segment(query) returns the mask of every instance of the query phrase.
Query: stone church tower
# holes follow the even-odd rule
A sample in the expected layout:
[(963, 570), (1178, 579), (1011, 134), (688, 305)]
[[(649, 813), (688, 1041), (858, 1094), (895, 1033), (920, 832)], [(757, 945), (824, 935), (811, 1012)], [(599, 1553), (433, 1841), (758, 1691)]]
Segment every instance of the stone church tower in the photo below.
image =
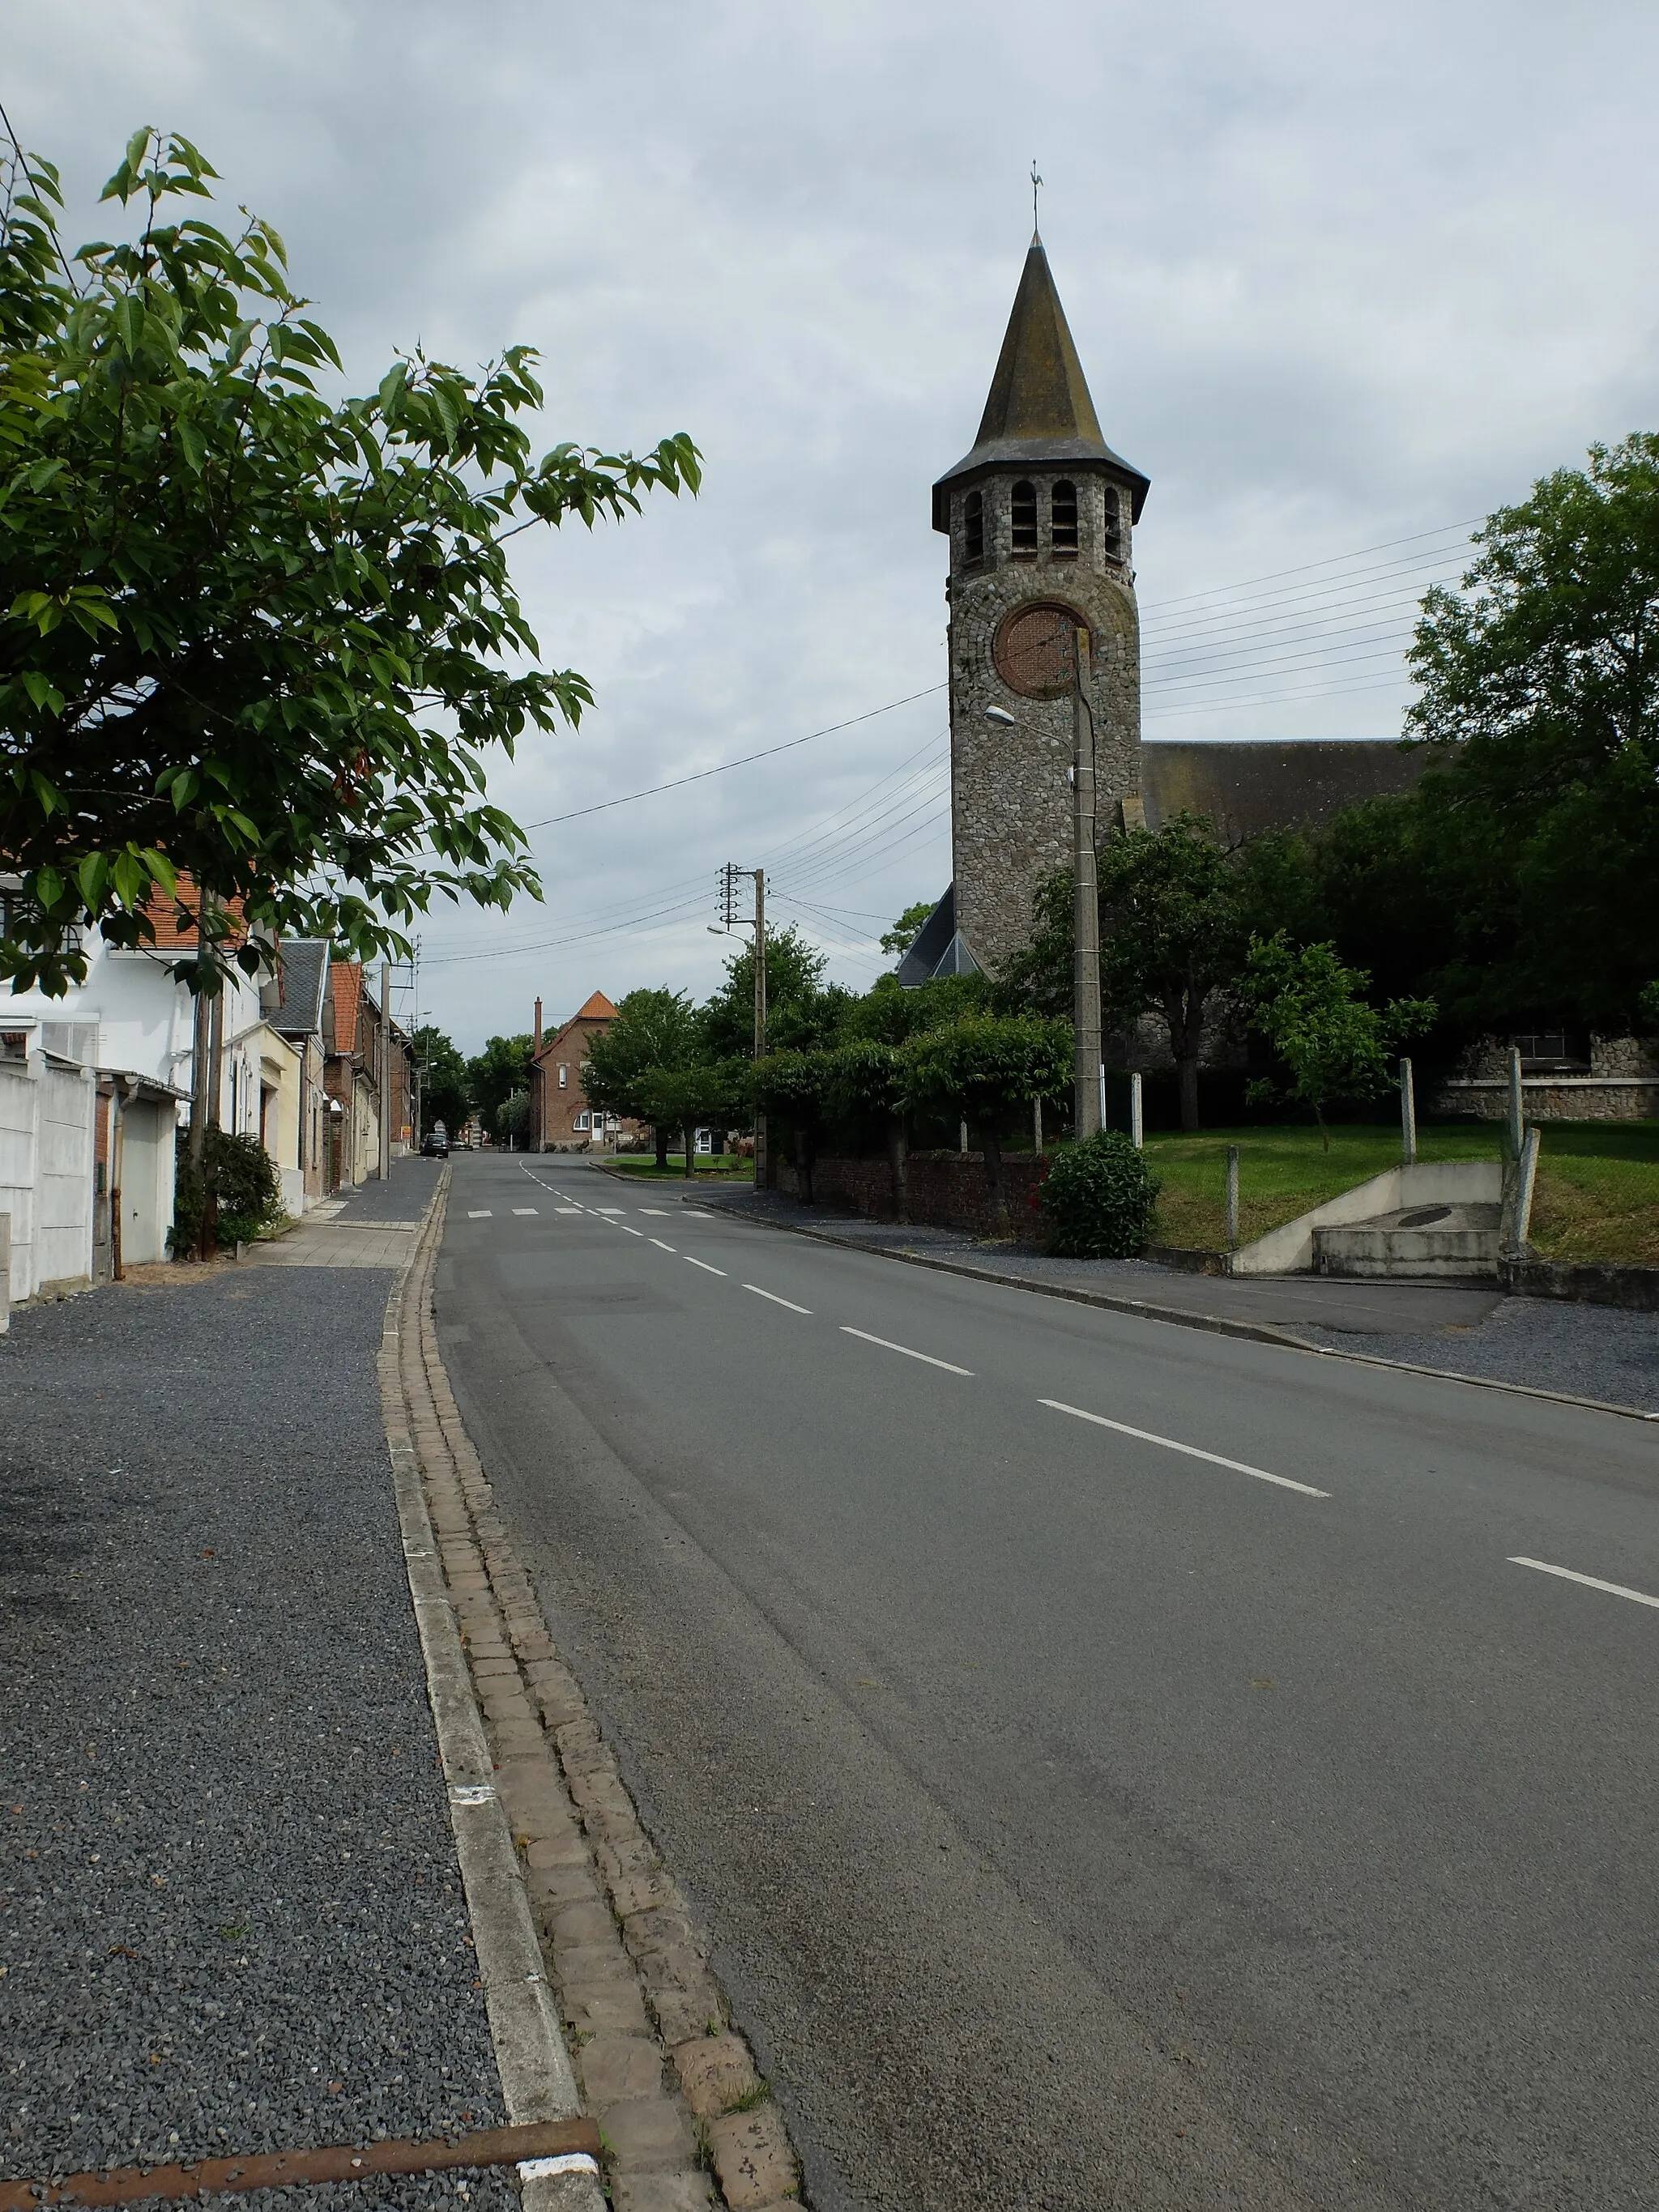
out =
[(975, 447), (933, 486), (933, 526), (949, 536), (949, 647), (954, 884), (900, 968), (901, 981), (1000, 966), (1029, 935), (1037, 879), (1072, 859), (1073, 637), (1081, 626), (1092, 641), (1086, 679), (1097, 729), (1097, 833), (1139, 808), (1139, 656), (1131, 538), (1149, 487), (1148, 479), (1106, 445), (1040, 239), (1033, 236)]

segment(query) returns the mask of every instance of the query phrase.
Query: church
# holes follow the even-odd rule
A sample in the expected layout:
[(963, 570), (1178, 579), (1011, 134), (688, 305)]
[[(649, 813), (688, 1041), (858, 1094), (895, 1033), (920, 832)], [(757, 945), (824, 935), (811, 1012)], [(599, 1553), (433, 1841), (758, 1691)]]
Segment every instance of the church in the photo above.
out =
[(1097, 836), (1116, 826), (1157, 828), (1183, 809), (1208, 817), (1229, 845), (1273, 827), (1316, 823), (1347, 804), (1411, 786), (1423, 763), (1393, 741), (1143, 741), (1133, 537), (1151, 489), (1148, 477), (1106, 443), (1040, 237), (1033, 235), (974, 447), (933, 486), (933, 526), (949, 539), (949, 662), (953, 881), (897, 969), (902, 983), (1000, 967), (1029, 935), (1037, 882), (1073, 857), (1073, 637), (1080, 628), (1091, 641), (1085, 678), (1096, 733)]

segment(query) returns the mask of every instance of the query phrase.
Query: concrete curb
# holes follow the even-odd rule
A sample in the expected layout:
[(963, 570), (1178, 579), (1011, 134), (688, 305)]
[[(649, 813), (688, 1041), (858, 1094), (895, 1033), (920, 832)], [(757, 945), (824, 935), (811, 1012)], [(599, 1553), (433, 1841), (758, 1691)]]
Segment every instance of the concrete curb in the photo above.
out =
[[(402, 1379), (402, 1355), (410, 1307), (423, 1296), (441, 1234), (450, 1170), (446, 1165), (411, 1255), (392, 1286), (378, 1362), (383, 1413), (413, 1608), (417, 1624), (456, 1847), (507, 2119), (511, 2124), (576, 2118), (583, 2109), (550, 1995), (513, 1839), (494, 1782), (494, 1769), (422, 1489), (420, 1459)], [(593, 2162), (583, 2157), (554, 2176), (520, 2176), (521, 2198), (530, 2212), (604, 2212), (605, 2200)]]
[(1133, 1317), (1265, 1344), (1304, 1355), (1341, 1360), (1393, 1372), (1412, 1374), (1649, 1423), (1659, 1421), (1659, 1413), (1513, 1382), (1315, 1344), (1287, 1330), (1060, 1284), (1050, 1284), (932, 1256), (860, 1244), (828, 1232), (759, 1217), (733, 1217), (749, 1224), (821, 1242), (839, 1249), (954, 1274), (966, 1279), (1125, 1314)]

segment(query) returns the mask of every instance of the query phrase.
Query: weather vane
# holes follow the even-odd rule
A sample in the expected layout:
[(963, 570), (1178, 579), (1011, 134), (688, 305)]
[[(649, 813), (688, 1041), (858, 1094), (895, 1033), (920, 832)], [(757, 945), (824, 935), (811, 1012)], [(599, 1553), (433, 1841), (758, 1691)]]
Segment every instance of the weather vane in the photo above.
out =
[(1043, 183), (1034, 158), (1031, 165), (1030, 179), (1032, 188), (1034, 234), (1039, 231), (1038, 211), (1038, 192)]

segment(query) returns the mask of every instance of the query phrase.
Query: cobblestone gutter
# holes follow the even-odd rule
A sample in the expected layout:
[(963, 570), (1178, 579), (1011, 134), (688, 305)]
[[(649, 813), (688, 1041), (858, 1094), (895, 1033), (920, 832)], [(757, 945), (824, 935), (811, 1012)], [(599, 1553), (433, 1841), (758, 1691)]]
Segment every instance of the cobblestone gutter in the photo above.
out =
[[(438, 1604), (457, 1628), (486, 1742), (497, 1807), (452, 1774), (451, 1798), (479, 1947), (508, 2108), (514, 2120), (564, 2112), (562, 2078), (573, 2070), (582, 2105), (600, 2124), (606, 2185), (617, 2212), (696, 2212), (714, 2203), (747, 2212), (798, 2201), (798, 2170), (781, 2117), (728, 2014), (680, 1894), (644, 1830), (574, 1679), (561, 1661), (454, 1404), (438, 1348), (431, 1290), (448, 1193), (447, 1171), (389, 1316), (380, 1376), (386, 1428), (399, 1484), (417, 1613)], [(526, 2206), (598, 2207), (592, 2179), (576, 2172), (524, 2179)], [(453, 1690), (424, 1617), (422, 1633), (439, 1732), (464, 1741), (467, 1716), (444, 1713)], [(489, 1856), (488, 1837), (503, 1811), (521, 1888), (502, 1899)], [(526, 1905), (546, 1979), (543, 1998), (534, 1962), (514, 1952), (515, 1926)], [(550, 2002), (565, 2047), (544, 2052), (538, 2084), (538, 2008)], [(488, 1923), (495, 1923), (501, 1972), (491, 1985)], [(481, 1812), (473, 1867), (469, 1873), (469, 1826)], [(419, 1554), (430, 1550), (426, 1597)]]

